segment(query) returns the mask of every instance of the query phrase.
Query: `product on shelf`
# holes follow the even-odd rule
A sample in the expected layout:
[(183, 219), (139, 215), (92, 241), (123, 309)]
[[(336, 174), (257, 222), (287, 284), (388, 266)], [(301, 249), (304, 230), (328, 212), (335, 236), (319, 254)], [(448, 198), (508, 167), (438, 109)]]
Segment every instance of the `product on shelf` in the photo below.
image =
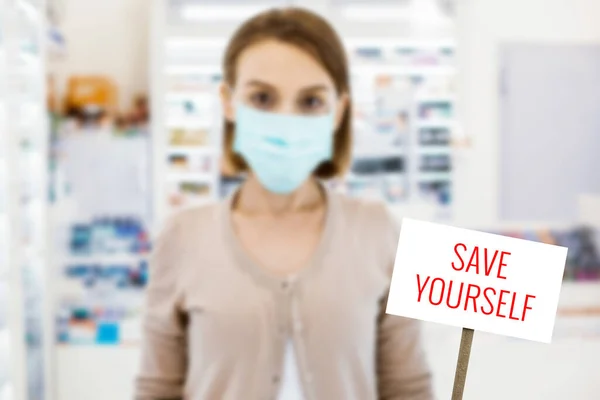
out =
[(127, 263), (117, 259), (112, 263), (94, 263), (84, 260), (66, 265), (64, 273), (66, 278), (71, 279), (79, 280), (84, 287), (91, 288), (100, 285), (104, 287), (111, 286), (115, 289), (142, 288), (147, 284), (148, 276), (148, 261), (143, 258), (138, 260), (124, 260), (131, 262)]
[(379, 157), (374, 156), (357, 159), (353, 164), (351, 169), (353, 176), (358, 177), (389, 175), (402, 175), (405, 171), (405, 164), (403, 156), (389, 156)]
[(204, 204), (213, 199), (213, 185), (209, 182), (180, 181), (168, 184), (168, 195), (169, 205), (175, 209), (178, 208)]
[(93, 105), (96, 110), (103, 110), (109, 113), (115, 110), (117, 99), (117, 89), (115, 85), (109, 78), (101, 76), (72, 76), (68, 81), (67, 93), (65, 110), (81, 110)]
[(419, 183), (418, 190), (419, 196), (424, 199), (445, 206), (450, 204), (451, 200), (451, 183), (449, 180), (442, 178), (437, 178), (439, 179), (429, 181), (425, 181), (421, 180)]
[(418, 134), (419, 134), (418, 139), (421, 146), (449, 146), (451, 137), (449, 129), (445, 127), (425, 127), (419, 129)]
[(450, 66), (454, 64), (454, 47), (442, 45), (438, 46), (422, 46), (416, 45), (400, 45), (388, 47), (384, 47), (377, 45), (369, 45), (351, 46), (350, 53), (351, 60), (358, 64), (385, 65), (394, 65), (399, 67), (432, 66)]
[(134, 218), (99, 217), (95, 219), (90, 223), (81, 223), (73, 224), (71, 228), (70, 253), (77, 255), (110, 254), (120, 253), (145, 254), (150, 251), (150, 246), (149, 235), (142, 223), (138, 220)]
[[(565, 271), (564, 279), (568, 281), (600, 281), (600, 231), (586, 226), (579, 226), (571, 229), (557, 230), (551, 229), (519, 230), (500, 232), (500, 234), (507, 236), (567, 247), (569, 249)], [(543, 274), (543, 266), (540, 266), (540, 273)]]
[(451, 158), (449, 154), (426, 154), (420, 156), (420, 171), (425, 172), (447, 172), (451, 170)]
[(167, 75), (167, 79), (166, 86), (169, 93), (201, 93), (214, 91), (221, 80), (221, 76), (220, 73), (208, 73), (210, 74), (202, 73), (189, 73), (185, 74), (175, 74)]
[(374, 63), (380, 62), (384, 57), (383, 49), (377, 46), (368, 47), (364, 46), (355, 48), (351, 56), (353, 56), (355, 60), (359, 60), (369, 62), (376, 62)]
[(215, 159), (212, 155), (198, 154), (192, 154), (185, 152), (178, 152), (174, 151), (169, 155), (168, 160), (170, 171), (175, 172), (183, 172), (202, 173), (209, 174), (214, 168)]
[(435, 120), (448, 119), (453, 118), (453, 104), (447, 101), (431, 100), (427, 100), (429, 101), (424, 101), (419, 104), (418, 113), (419, 118), (423, 120)]
[(209, 130), (204, 128), (174, 128), (169, 130), (169, 146), (206, 146), (210, 144), (210, 140), (211, 134)]
[(205, 124), (209, 126), (213, 123), (214, 111), (214, 96), (209, 92), (199, 94), (172, 95), (167, 97), (166, 112), (168, 116), (167, 124), (173, 124), (169, 121), (181, 121), (192, 120), (197, 123)]

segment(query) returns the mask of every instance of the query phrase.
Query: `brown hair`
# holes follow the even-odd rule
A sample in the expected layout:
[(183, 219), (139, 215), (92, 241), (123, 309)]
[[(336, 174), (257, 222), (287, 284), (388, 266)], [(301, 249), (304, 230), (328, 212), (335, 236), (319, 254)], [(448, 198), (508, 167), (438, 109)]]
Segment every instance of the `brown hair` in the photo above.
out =
[[(310, 54), (324, 67), (333, 80), (339, 95), (350, 92), (348, 66), (344, 47), (338, 35), (329, 23), (317, 14), (304, 9), (292, 7), (273, 9), (261, 13), (248, 20), (235, 32), (226, 49), (223, 64), (225, 82), (233, 87), (236, 81), (236, 72), (237, 62), (242, 52), (250, 46), (262, 40), (273, 39), (294, 45)], [(351, 157), (351, 104), (349, 100), (346, 108), (334, 137), (334, 152), (332, 160), (324, 162), (316, 168), (315, 175), (320, 178), (329, 178), (342, 175), (349, 166)], [(243, 158), (233, 150), (235, 126), (232, 122), (225, 120), (224, 125), (224, 160), (233, 173), (245, 172), (249, 168)]]

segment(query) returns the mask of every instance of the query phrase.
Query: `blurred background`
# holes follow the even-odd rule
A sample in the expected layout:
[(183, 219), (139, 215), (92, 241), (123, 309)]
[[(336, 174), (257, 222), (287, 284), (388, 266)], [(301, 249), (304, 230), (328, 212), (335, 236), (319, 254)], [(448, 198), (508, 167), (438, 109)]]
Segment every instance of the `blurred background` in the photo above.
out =
[[(221, 79), (220, 59), (228, 37), (243, 19), (267, 7), (299, 4), (321, 13), (337, 27), (347, 47), (351, 67), (355, 144), (352, 170), (331, 186), (350, 195), (385, 200), (398, 217), (407, 216), (570, 247), (552, 345), (546, 345), (475, 332), (465, 399), (599, 400), (598, 361), (600, 357), (600, 165), (600, 3), (596, 0), (143, 0), (0, 0), (0, 400), (130, 400), (138, 361), (143, 292), (147, 281), (147, 257), (157, 230), (168, 215), (183, 208), (219, 200), (241, 182), (220, 165), (221, 121), (216, 89)], [(425, 324), (425, 338), (439, 399), (450, 398), (461, 329)], [(539, 264), (539, 278), (544, 280), (544, 266)]]

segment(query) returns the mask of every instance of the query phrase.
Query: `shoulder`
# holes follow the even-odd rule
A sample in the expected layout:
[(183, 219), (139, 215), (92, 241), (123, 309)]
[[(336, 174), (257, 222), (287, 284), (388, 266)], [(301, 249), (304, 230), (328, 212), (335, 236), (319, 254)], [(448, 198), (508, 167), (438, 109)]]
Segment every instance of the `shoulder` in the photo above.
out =
[(343, 195), (337, 195), (340, 212), (344, 220), (350, 223), (358, 225), (364, 231), (370, 234), (390, 235), (394, 236), (399, 234), (399, 222), (388, 205), (382, 201), (369, 200), (354, 198)]
[(218, 221), (223, 206), (223, 202), (218, 202), (208, 205), (198, 206), (185, 209), (174, 214), (171, 218), (170, 224), (177, 226), (178, 229), (185, 232), (200, 229), (209, 225), (214, 224)]
[(169, 217), (165, 222), (163, 230), (175, 230), (181, 233), (197, 230), (217, 222), (223, 205), (221, 201), (213, 204), (193, 207), (176, 212)]
[(158, 234), (155, 241), (155, 252), (174, 254), (181, 253), (190, 248), (189, 244), (196, 245), (201, 238), (209, 233), (214, 234), (217, 229), (222, 203), (216, 203), (214, 204), (195, 207), (176, 212), (169, 216), (162, 224), (158, 230)]
[(167, 218), (157, 232), (153, 245), (152, 254), (150, 258), (150, 284), (154, 289), (162, 287), (170, 291), (182, 290), (191, 270), (184, 268), (189, 264), (189, 260), (197, 260), (201, 251), (213, 246), (203, 238), (215, 238), (215, 229), (221, 204), (216, 204), (199, 207), (191, 208), (174, 213)]
[(355, 232), (358, 237), (358, 245), (363, 248), (366, 246), (373, 248), (377, 253), (386, 257), (394, 258), (399, 237), (400, 227), (399, 219), (394, 214), (388, 205), (381, 201), (367, 200), (354, 198), (343, 195), (336, 195), (341, 217), (341, 222), (345, 229), (350, 232)]

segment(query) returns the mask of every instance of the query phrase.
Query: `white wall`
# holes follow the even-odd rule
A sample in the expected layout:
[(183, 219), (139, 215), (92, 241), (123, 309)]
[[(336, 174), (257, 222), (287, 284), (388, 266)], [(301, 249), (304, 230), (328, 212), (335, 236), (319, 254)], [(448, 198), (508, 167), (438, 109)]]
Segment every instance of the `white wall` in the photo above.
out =
[(56, 73), (58, 91), (62, 95), (66, 78), (72, 74), (99, 74), (108, 76), (118, 84), (120, 105), (121, 108), (129, 107), (133, 96), (139, 93), (148, 93), (149, 35), (149, 17), (151, 1), (145, 0), (103, 0), (99, 1), (65, 0), (65, 13), (60, 26), (67, 40), (67, 56), (63, 59), (51, 62), (50, 69)]
[(503, 42), (584, 43), (600, 43), (600, 25), (597, 20), (600, 13), (600, 1), (594, 0), (458, 0), (458, 23), (460, 70), (460, 117), (466, 132), (474, 138), (473, 150), (460, 155), (456, 164), (457, 180), (455, 190), (456, 218), (460, 223), (482, 226), (493, 226), (498, 218), (499, 181), (498, 176), (499, 169), (498, 94), (498, 45)]

